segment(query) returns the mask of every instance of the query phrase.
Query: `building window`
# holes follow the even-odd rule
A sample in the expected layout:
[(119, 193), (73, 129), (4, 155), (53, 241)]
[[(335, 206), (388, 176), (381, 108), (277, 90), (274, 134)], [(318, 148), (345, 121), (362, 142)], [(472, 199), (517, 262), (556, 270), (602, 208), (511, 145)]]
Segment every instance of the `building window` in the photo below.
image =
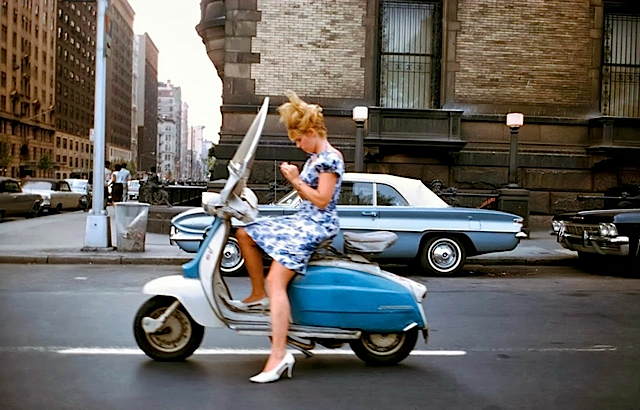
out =
[(604, 28), (604, 36), (601, 95), (602, 113), (608, 116), (640, 118), (640, 15), (627, 12), (623, 9), (611, 7), (605, 7)]
[(440, 3), (410, 0), (381, 0), (379, 65), (380, 69), (379, 86), (379, 105), (386, 108), (403, 108), (424, 109), (437, 107), (439, 100), (441, 21)]

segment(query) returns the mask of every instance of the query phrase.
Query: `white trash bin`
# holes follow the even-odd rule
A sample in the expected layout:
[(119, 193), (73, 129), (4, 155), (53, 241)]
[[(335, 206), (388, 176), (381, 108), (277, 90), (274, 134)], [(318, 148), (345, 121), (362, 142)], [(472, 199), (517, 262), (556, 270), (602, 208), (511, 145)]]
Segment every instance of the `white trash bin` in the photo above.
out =
[(117, 202), (115, 205), (116, 245), (118, 251), (133, 252), (145, 252), (145, 241), (149, 208), (150, 205), (145, 203), (123, 202)]

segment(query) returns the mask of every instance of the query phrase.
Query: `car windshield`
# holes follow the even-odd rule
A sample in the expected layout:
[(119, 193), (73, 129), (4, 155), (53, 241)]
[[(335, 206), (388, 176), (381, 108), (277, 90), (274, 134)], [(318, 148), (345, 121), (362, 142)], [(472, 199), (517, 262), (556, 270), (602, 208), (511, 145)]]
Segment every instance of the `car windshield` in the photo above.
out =
[(23, 189), (30, 190), (52, 190), (52, 182), (44, 181), (29, 181), (24, 184)]
[(78, 192), (85, 192), (87, 185), (87, 181), (79, 180), (66, 180), (69, 184), (72, 190)]
[(292, 190), (279, 200), (275, 203), (278, 205), (288, 206), (292, 206), (296, 204), (298, 202), (299, 198), (297, 191), (293, 190)]

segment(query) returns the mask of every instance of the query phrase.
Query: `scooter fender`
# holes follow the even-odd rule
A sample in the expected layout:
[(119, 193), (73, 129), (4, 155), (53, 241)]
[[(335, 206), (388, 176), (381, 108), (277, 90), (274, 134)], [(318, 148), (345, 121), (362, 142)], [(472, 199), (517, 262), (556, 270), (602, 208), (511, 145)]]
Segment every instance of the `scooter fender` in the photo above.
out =
[(150, 295), (159, 295), (175, 297), (185, 308), (194, 320), (201, 325), (207, 327), (225, 327), (225, 324), (217, 317), (209, 303), (199, 280), (186, 278), (181, 275), (172, 275), (155, 279), (145, 284), (143, 288), (143, 293)]

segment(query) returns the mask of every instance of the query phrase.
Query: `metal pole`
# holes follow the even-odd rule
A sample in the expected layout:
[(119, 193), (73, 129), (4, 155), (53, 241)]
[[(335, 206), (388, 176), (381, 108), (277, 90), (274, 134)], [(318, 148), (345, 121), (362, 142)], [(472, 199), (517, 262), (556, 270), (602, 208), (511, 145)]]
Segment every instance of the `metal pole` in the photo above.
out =
[(508, 181), (508, 187), (518, 187), (517, 162), (518, 138), (518, 131), (520, 130), (516, 127), (510, 127), (510, 143), (509, 158)]
[(104, 208), (105, 156), (105, 122), (106, 100), (106, 52), (105, 29), (105, 18), (109, 0), (96, 0), (97, 12), (96, 39), (95, 92), (94, 113), (94, 136), (93, 181), (93, 206), (87, 217), (85, 236), (85, 248), (106, 248), (111, 247), (110, 223), (108, 215)]
[(364, 158), (364, 122), (356, 121), (356, 139), (354, 159), (355, 167), (355, 172), (364, 172), (363, 156)]

